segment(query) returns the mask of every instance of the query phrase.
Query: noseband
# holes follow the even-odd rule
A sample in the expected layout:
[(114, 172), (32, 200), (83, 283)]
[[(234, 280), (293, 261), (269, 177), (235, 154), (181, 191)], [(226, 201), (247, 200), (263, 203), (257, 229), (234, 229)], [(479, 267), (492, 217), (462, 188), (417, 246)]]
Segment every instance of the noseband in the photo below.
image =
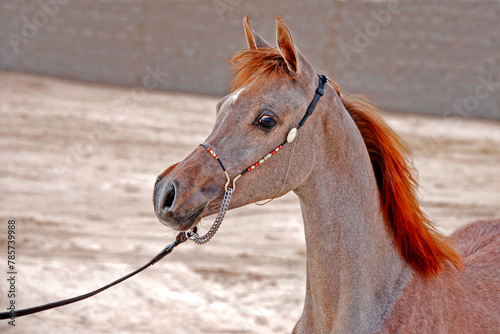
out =
[(245, 169), (234, 178), (231, 185), (231, 180), (227, 171), (219, 156), (211, 148), (204, 144), (199, 145), (203, 147), (217, 160), (223, 171), (226, 177), (226, 183), (224, 188), (225, 192), (223, 198), (218, 214), (211, 228), (205, 235), (201, 236), (198, 235), (196, 227), (186, 232), (186, 237), (191, 240), (200, 245), (207, 243), (215, 235), (223, 220), (231, 199), (232, 195), (236, 188), (236, 181), (245, 174), (253, 170), (262, 164), (283, 148), (286, 144), (294, 141), (297, 135), (299, 129), (303, 126), (307, 119), (313, 112), (320, 99), (324, 94), (324, 87), (327, 81), (331, 81), (326, 75), (318, 74), (319, 79), (319, 83), (312, 101), (306, 111), (298, 126), (289, 130), (286, 140), (281, 144), (258, 161), (249, 167)]

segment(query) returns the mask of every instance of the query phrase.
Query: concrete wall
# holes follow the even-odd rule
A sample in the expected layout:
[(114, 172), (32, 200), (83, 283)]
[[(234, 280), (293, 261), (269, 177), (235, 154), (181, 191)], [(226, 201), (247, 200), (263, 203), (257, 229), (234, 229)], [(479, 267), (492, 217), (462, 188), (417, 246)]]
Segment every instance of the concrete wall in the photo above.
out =
[(182, 1), (164, 0), (39, 0), (0, 0), (0, 69), (31, 72), (94, 82), (213, 94), (225, 94), (230, 80), (228, 60), (236, 50), (246, 47), (241, 22), (243, 15), (249, 13), (254, 28), (271, 44), (275, 44), (274, 15), (279, 15), (287, 22), (299, 47), (319, 72), (324, 72), (338, 81), (345, 92), (363, 93), (388, 110), (426, 113), (440, 115), (449, 114), (500, 119), (500, 1), (341, 1), (311, 0), (292, 3), (287, 1), (201, 0)]

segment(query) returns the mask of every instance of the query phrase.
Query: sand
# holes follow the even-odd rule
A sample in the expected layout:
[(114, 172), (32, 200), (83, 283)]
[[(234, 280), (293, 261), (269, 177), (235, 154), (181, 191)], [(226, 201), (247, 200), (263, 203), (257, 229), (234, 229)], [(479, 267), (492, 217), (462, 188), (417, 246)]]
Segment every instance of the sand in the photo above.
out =
[[(16, 307), (24, 308), (84, 293), (105, 284), (139, 267), (174, 239), (175, 234), (155, 219), (151, 198), (155, 177), (171, 164), (183, 159), (209, 134), (215, 120), (215, 106), (219, 97), (168, 92), (147, 92), (142, 90), (76, 82), (26, 74), (0, 72), (0, 152), (2, 158), (0, 170), (0, 308), (7, 308), (7, 220), (16, 220)], [(9, 333), (290, 333), (302, 311), (305, 283), (305, 244), (298, 200), (292, 193), (262, 207), (252, 205), (229, 212), (218, 234), (208, 245), (183, 244), (167, 259), (128, 281), (87, 301), (27, 317), (17, 318), (14, 327), (0, 322), (0, 332)], [(474, 219), (500, 217), (500, 122), (394, 113), (384, 113), (385, 118), (412, 148), (419, 173), (421, 204), (443, 233), (449, 233)], [(212, 220), (206, 219), (203, 226), (210, 226)]]

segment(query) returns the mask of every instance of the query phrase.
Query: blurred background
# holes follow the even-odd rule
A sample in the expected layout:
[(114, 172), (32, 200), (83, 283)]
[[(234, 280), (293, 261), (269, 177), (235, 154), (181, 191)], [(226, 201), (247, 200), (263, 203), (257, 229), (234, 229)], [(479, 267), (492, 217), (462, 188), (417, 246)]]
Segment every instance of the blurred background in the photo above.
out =
[[(247, 47), (242, 26), (243, 15), (249, 14), (252, 27), (272, 45), (276, 45), (274, 16), (282, 17), (291, 29), (296, 44), (317, 70), (335, 79), (345, 93), (364, 93), (384, 110), (383, 117), (412, 149), (420, 183), (421, 206), (445, 235), (473, 220), (500, 217), (500, 1), (272, 1), (216, 0), (210, 1), (0, 0), (0, 307), (5, 310), (11, 298), (7, 296), (7, 220), (16, 221), (16, 307), (23, 308), (66, 298), (93, 290), (137, 268), (173, 240), (175, 234), (156, 221), (151, 200), (155, 177), (170, 165), (183, 159), (208, 136), (214, 124), (216, 103), (227, 92), (231, 76), (229, 61), (235, 51)], [(0, 322), (1, 333), (290, 333), (302, 311), (305, 289), (305, 249), (301, 210), (292, 192), (261, 208), (253, 205), (230, 211), (216, 237), (205, 246), (184, 243), (166, 260), (129, 281), (87, 301), (37, 315), (17, 319), (15, 328)], [(201, 225), (206, 229), (214, 220), (206, 219)]]

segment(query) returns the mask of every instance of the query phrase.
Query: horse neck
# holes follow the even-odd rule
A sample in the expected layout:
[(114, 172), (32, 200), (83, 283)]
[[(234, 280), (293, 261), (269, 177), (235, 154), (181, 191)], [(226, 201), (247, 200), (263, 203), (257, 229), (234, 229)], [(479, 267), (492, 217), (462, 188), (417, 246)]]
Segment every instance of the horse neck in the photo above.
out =
[(304, 332), (370, 332), (377, 329), (383, 316), (390, 308), (398, 297), (402, 287), (410, 277), (412, 271), (399, 254), (393, 242), (392, 232), (385, 222), (381, 209), (377, 185), (366, 147), (357, 127), (337, 97), (328, 103), (337, 103), (337, 115), (330, 111), (323, 113), (326, 118), (322, 120), (326, 127), (323, 141), (316, 149), (318, 153), (314, 169), (306, 181), (295, 191), (300, 200), (304, 223), (307, 253), (307, 282), (304, 312), (298, 328), (302, 326)]

